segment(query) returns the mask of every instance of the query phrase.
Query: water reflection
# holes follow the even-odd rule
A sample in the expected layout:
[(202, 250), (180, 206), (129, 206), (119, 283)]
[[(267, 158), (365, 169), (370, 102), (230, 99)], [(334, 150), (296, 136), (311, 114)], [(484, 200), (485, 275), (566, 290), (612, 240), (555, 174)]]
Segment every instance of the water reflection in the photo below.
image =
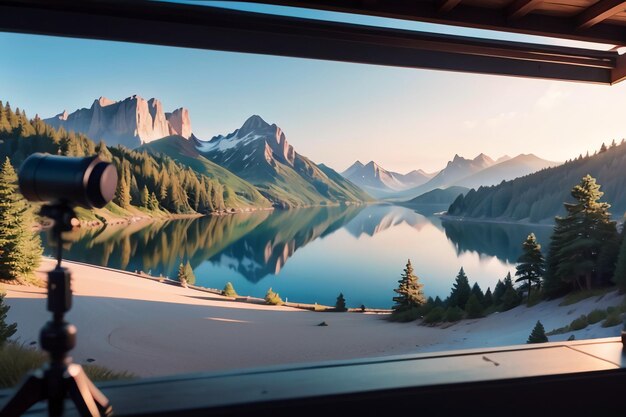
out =
[(458, 254), (466, 252), (473, 252), (481, 255), (494, 256), (504, 262), (515, 263), (521, 254), (522, 250), (522, 243), (527, 237), (530, 232), (534, 233), (542, 247), (545, 256), (553, 226), (479, 222), (467, 221), (445, 220), (441, 222), (447, 238), (454, 244)]
[[(70, 242), (66, 251), (68, 259), (132, 271), (144, 271), (156, 276), (176, 277), (179, 263), (188, 259), (196, 272), (198, 285), (222, 289), (226, 281), (231, 281), (242, 294), (262, 296), (270, 286), (297, 301), (332, 303), (340, 291), (349, 296), (351, 305), (364, 304), (375, 307), (388, 307), (400, 274), (407, 258), (411, 258), (421, 279), (427, 286), (428, 295), (445, 297), (459, 268), (464, 265), (472, 281), (477, 281), (485, 290), (512, 269), (521, 249), (521, 243), (530, 232), (534, 232), (542, 244), (547, 244), (552, 228), (505, 224), (446, 221), (434, 216), (432, 208), (418, 212), (403, 207), (390, 205), (372, 205), (271, 211), (105, 227), (101, 229), (78, 228), (65, 236)], [(47, 254), (52, 254), (44, 234)]]

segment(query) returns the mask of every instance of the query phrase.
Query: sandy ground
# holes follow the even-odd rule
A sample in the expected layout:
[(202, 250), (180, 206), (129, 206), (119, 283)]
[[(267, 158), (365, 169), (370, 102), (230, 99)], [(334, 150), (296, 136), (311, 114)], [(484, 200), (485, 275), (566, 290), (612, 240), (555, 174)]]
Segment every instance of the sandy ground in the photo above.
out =
[[(243, 368), (434, 351), (521, 344), (525, 343), (537, 320), (541, 320), (547, 331), (569, 324), (573, 319), (594, 309), (619, 304), (623, 298), (614, 293), (588, 299), (570, 306), (558, 307), (559, 300), (541, 303), (531, 308), (523, 306), (478, 320), (464, 320), (448, 327), (429, 327), (412, 323), (393, 323), (386, 321), (384, 314), (342, 313), (326, 313), (229, 301), (221, 296), (137, 277), (133, 274), (68, 262), (66, 266), (73, 272), (74, 304), (66, 319), (78, 327), (78, 344), (71, 354), (75, 362), (82, 363), (89, 361), (117, 370), (126, 370), (141, 376), (157, 376), (170, 374)], [(40, 328), (49, 317), (46, 307), (46, 291), (40, 288), (3, 285), (7, 293), (6, 302), (11, 306), (7, 321), (18, 323), (18, 332), (14, 338), (27, 344), (37, 341)], [(551, 337), (550, 341), (566, 340), (572, 333), (578, 339), (619, 336), (622, 327), (602, 328), (599, 323), (579, 331)], [(52, 267), (54, 262), (46, 259), (41, 263), (40, 274)], [(322, 321), (328, 323), (326, 327), (317, 326)]]

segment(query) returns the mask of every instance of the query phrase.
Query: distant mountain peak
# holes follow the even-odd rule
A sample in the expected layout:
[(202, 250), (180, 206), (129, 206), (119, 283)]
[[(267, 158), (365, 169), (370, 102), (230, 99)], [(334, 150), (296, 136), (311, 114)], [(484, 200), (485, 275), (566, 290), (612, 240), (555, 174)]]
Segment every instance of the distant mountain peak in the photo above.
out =
[(96, 104), (97, 102), (100, 107), (105, 107), (116, 103), (115, 101), (103, 96), (100, 96), (95, 102)]
[(246, 120), (240, 129), (240, 131), (249, 132), (255, 130), (266, 129), (271, 127), (261, 116), (257, 115), (252, 115)]
[(473, 161), (478, 162), (484, 162), (490, 164), (491, 164), (494, 162), (492, 158), (483, 153), (480, 153), (477, 157), (473, 159)]
[(54, 118), (59, 120), (62, 121), (66, 121), (68, 118), (68, 113), (65, 109), (63, 112), (58, 114), (59, 115), (54, 116)]

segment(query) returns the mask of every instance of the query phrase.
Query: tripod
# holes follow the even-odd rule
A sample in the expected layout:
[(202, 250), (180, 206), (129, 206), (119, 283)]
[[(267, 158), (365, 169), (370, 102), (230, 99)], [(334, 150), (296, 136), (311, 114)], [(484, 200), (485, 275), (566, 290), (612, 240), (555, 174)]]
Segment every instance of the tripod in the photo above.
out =
[(108, 400), (89, 379), (80, 365), (71, 363), (71, 358), (67, 357), (67, 352), (75, 348), (77, 328), (64, 320), (64, 314), (72, 308), (71, 273), (61, 265), (62, 257), (62, 233), (72, 229), (71, 221), (75, 216), (73, 209), (65, 204), (44, 205), (39, 213), (43, 216), (53, 219), (52, 237), (57, 245), (57, 266), (48, 273), (48, 289), (47, 308), (54, 316), (43, 327), (40, 333), (40, 344), (49, 354), (50, 359), (49, 363), (29, 376), (0, 413), (2, 417), (18, 417), (37, 402), (47, 400), (49, 417), (57, 417), (63, 414), (65, 398), (70, 397), (81, 416), (97, 417), (110, 416), (112, 409)]

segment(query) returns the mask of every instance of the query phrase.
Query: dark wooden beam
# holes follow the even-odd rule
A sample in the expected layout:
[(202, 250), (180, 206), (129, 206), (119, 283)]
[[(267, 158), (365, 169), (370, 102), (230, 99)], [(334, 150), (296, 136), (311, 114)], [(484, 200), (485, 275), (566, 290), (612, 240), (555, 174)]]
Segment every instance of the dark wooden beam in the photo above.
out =
[(626, 78), (626, 53), (618, 56), (616, 60), (616, 65), (612, 72), (611, 76), (612, 80), (611, 84), (615, 84), (625, 80)]
[(282, 56), (404, 67), (599, 83), (609, 84), (617, 53), (582, 49), (463, 37), (278, 16), (201, 6), (153, 2), (76, 2), (64, 1), (48, 2), (31, 0), (27, 3), (0, 1), (0, 31), (4, 31), (87, 38)]
[(462, 0), (438, 0), (437, 3), (437, 11), (440, 13), (446, 13), (450, 11), (456, 7), (461, 1)]
[(508, 9), (508, 16), (509, 20), (516, 20), (522, 18), (535, 9), (545, 0), (516, 0)]
[(577, 28), (580, 30), (585, 30), (590, 28), (595, 25), (620, 12), (626, 10), (626, 1), (622, 0), (601, 0), (583, 11), (576, 19), (577, 23)]
[(626, 45), (626, 26), (601, 22), (583, 31), (577, 30), (570, 17), (564, 17), (534, 13), (529, 13), (522, 19), (510, 20), (507, 13), (499, 9), (492, 9), (461, 3), (447, 13), (439, 13), (430, 1), (404, 0), (386, 0), (371, 4), (356, 0), (248, 0), (253, 2), (315, 9), (383, 17), (440, 24), (518, 33), (618, 45)]

